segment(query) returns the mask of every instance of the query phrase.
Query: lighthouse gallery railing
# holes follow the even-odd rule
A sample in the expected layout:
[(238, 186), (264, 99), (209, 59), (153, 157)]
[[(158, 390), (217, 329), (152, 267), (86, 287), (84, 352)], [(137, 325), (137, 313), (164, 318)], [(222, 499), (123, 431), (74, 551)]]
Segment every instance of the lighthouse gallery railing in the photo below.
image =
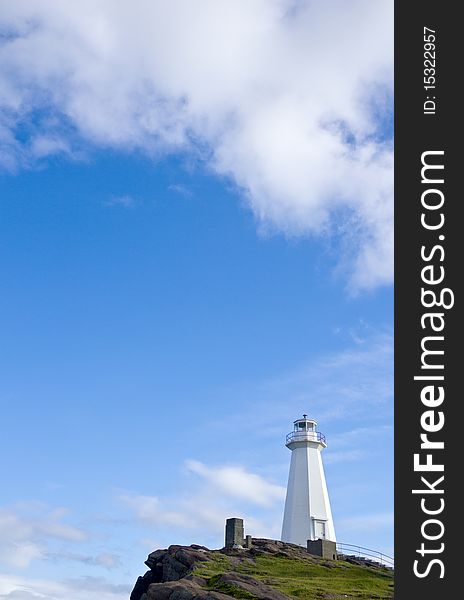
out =
[(293, 431), (288, 433), (286, 437), (286, 444), (293, 441), (318, 441), (322, 442), (326, 445), (326, 439), (325, 435), (320, 432), (316, 431)]

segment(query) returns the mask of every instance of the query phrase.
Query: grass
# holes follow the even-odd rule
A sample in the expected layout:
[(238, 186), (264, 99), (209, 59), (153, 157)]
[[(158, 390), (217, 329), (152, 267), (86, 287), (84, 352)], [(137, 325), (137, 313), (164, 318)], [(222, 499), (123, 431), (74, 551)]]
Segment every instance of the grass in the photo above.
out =
[(256, 598), (254, 595), (229, 583), (220, 582), (219, 580), (222, 574), (223, 573), (212, 576), (208, 581), (208, 588), (212, 590), (222, 592), (234, 598), (246, 600), (255, 600)]
[(212, 552), (210, 561), (203, 563), (194, 572), (208, 581), (208, 589), (220, 591), (234, 598), (253, 600), (253, 595), (237, 587), (217, 581), (221, 575), (228, 572), (235, 572), (248, 575), (262, 582), (296, 600), (313, 600), (355, 598), (367, 600), (386, 600), (393, 597), (393, 575), (391, 571), (355, 565), (341, 561), (332, 561), (310, 557), (303, 559), (274, 555), (257, 556), (253, 560), (247, 559), (231, 561), (227, 555)]

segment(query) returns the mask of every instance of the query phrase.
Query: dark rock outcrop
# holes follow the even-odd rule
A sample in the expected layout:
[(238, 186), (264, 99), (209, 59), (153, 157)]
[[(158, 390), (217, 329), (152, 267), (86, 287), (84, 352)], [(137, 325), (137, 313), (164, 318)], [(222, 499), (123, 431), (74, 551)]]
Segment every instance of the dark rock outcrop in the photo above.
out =
[(150, 554), (144, 563), (149, 567), (156, 578), (156, 582), (176, 581), (186, 576), (193, 568), (196, 563), (208, 560), (206, 556), (208, 550), (203, 547), (195, 545), (187, 547), (176, 545), (172, 545), (166, 550), (158, 550)]
[[(208, 550), (202, 546), (194, 545), (187, 547), (176, 545), (172, 545), (166, 550), (158, 550), (150, 554), (144, 563), (151, 569), (143, 576), (138, 578), (129, 600), (141, 600), (143, 594), (147, 593), (150, 585), (155, 584), (177, 581), (184, 578), (191, 573), (195, 564), (209, 560), (206, 555)], [(178, 597), (174, 596), (172, 600)]]
[(168, 549), (158, 550), (150, 554), (145, 562), (150, 570), (138, 578), (129, 600), (229, 600), (234, 597), (251, 598), (258, 600), (288, 600), (288, 597), (253, 577), (235, 572), (224, 573), (207, 580), (195, 574), (196, 568), (222, 554), (228, 557), (231, 567), (244, 561), (253, 560), (254, 556), (266, 554), (278, 554), (287, 556), (302, 551), (300, 547), (289, 548), (290, 545), (276, 541), (255, 539), (253, 548), (249, 550), (237, 549), (223, 549), (219, 551), (212, 551), (197, 545), (186, 546), (172, 545)]
[[(335, 561), (312, 555), (299, 546), (274, 540), (253, 538), (252, 548), (224, 548), (220, 550), (211, 550), (199, 545), (183, 546), (173, 545), (166, 549), (154, 551), (148, 557), (145, 564), (150, 568), (143, 576), (138, 578), (129, 600), (229, 600), (233, 598), (247, 600), (290, 600), (286, 590), (291, 590), (292, 597), (304, 597), (313, 573), (319, 573), (318, 582), (326, 581), (327, 589), (318, 589), (318, 597), (332, 599), (348, 597), (355, 599), (360, 580), (372, 591), (372, 598), (393, 599), (391, 585), (393, 573), (380, 567), (375, 568), (358, 560), (349, 561), (347, 556), (344, 561)], [(347, 594), (338, 593), (340, 577), (346, 585)], [(288, 586), (289, 573), (292, 587)], [(332, 578), (338, 578), (336, 582), (331, 584)]]

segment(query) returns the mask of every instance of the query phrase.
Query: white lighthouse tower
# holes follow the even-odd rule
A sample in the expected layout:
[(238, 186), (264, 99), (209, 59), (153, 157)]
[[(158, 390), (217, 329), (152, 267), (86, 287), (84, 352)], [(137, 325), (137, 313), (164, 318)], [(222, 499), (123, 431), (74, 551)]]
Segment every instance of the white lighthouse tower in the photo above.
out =
[(317, 422), (304, 416), (294, 422), (294, 430), (286, 436), (286, 445), (292, 452), (281, 539), (285, 542), (289, 542), (306, 547), (308, 540), (324, 539), (336, 542), (336, 538), (327, 488), (322, 461), (321, 450), (326, 447), (325, 436), (316, 430)]

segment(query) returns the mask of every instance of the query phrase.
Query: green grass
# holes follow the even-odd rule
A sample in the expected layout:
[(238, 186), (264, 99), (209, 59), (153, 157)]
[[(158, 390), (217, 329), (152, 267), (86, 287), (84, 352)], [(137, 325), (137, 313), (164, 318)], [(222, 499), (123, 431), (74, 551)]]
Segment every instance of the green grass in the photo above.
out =
[(292, 558), (276, 555), (257, 556), (254, 560), (244, 559), (233, 564), (229, 557), (219, 553), (211, 553), (212, 559), (195, 569), (195, 573), (208, 581), (208, 588), (228, 594), (232, 597), (252, 600), (254, 596), (234, 586), (219, 583), (218, 579), (222, 574), (233, 571), (243, 574), (249, 575), (296, 600), (311, 600), (355, 598), (367, 600), (385, 600), (393, 597), (393, 576), (391, 571), (359, 566), (340, 561), (331, 561), (310, 557), (306, 559)]
[(248, 592), (239, 588), (228, 583), (220, 582), (219, 580), (222, 574), (215, 575), (208, 580), (208, 588), (212, 590), (222, 592), (234, 598), (246, 600), (256, 600), (256, 597)]

